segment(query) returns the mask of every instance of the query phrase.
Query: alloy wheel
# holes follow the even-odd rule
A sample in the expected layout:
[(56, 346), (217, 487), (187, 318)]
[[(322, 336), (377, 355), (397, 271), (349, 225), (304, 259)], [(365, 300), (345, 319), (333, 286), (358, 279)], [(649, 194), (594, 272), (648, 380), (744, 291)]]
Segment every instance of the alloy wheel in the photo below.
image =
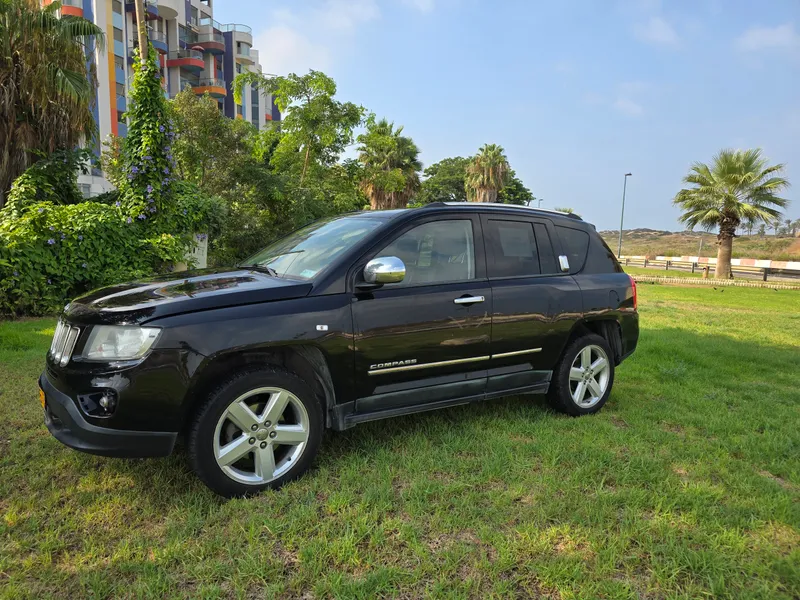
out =
[(285, 389), (272, 387), (262, 387), (250, 391), (240, 396), (229, 405), (219, 419), (215, 429), (213, 443), (214, 456), (219, 467), (231, 479), (249, 485), (261, 485), (279, 478), (296, 464), (306, 447), (309, 437), (309, 418), (305, 406), (293, 393)]
[(588, 345), (581, 350), (572, 363), (569, 375), (570, 394), (574, 403), (581, 408), (590, 408), (599, 402), (608, 388), (610, 376), (610, 366), (608, 357), (605, 351), (599, 345)]

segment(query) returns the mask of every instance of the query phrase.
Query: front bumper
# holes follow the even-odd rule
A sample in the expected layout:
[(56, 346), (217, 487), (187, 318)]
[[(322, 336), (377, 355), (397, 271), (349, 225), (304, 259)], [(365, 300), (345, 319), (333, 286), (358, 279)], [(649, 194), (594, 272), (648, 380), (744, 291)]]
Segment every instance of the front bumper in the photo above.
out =
[(105, 428), (87, 422), (76, 405), (70, 397), (55, 388), (50, 382), (45, 373), (39, 377), (39, 384), (44, 392), (46, 401), (45, 416), (45, 423), (52, 436), (67, 446), (80, 451), (103, 456), (134, 458), (167, 456), (172, 452), (177, 436), (177, 432), (135, 431)]

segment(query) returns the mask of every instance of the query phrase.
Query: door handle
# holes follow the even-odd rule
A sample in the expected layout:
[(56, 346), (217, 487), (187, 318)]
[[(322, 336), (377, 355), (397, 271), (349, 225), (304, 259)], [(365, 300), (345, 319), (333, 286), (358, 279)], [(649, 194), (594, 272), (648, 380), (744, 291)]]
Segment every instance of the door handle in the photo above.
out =
[(454, 299), (454, 304), (470, 304), (484, 302), (486, 298), (483, 296), (471, 296), (467, 297), (462, 297)]

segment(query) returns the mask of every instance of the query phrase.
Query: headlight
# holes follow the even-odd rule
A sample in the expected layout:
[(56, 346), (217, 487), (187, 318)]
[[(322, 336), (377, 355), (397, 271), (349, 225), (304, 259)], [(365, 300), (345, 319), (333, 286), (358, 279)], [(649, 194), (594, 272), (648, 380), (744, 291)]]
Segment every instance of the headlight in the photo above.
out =
[(94, 326), (82, 353), (83, 358), (90, 360), (128, 360), (140, 358), (146, 354), (158, 337), (160, 332), (160, 328), (129, 327), (123, 326)]

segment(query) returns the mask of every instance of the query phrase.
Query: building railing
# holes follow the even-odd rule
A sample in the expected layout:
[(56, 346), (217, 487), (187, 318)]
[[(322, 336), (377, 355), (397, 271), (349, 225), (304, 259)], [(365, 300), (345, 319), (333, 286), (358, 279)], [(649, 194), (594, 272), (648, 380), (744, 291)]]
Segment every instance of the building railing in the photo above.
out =
[(224, 38), (222, 34), (214, 32), (215, 33), (198, 34), (197, 38), (196, 43), (213, 42), (224, 44)]
[(83, 0), (61, 0), (62, 7), (63, 6), (69, 6), (83, 9)]
[(192, 59), (203, 60), (203, 53), (200, 51), (188, 49), (179, 49), (178, 51), (174, 50), (169, 52), (168, 57), (169, 60), (189, 58)]
[(208, 17), (204, 17), (199, 19), (199, 25), (202, 27), (206, 26), (210, 26), (215, 29), (222, 31), (222, 27), (221, 24), (212, 18)]
[(155, 31), (148, 31), (148, 36), (151, 41), (159, 42), (166, 44), (167, 42), (167, 38), (166, 33)]
[(226, 24), (219, 27), (220, 30), (224, 32), (236, 32), (248, 34), (252, 35), (252, 28), (248, 26), (240, 24)]
[(226, 84), (223, 79), (213, 78), (205, 78), (203, 79), (199, 79), (196, 85), (198, 87), (220, 87), (226, 89)]

